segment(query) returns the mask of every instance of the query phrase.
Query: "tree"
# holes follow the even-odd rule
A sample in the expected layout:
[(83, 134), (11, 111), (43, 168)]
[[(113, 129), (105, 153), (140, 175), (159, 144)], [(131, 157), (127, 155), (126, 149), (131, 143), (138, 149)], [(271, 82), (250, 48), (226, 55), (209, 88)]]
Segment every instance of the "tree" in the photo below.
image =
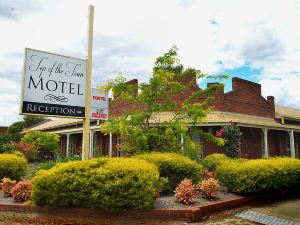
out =
[(27, 115), (23, 117), (24, 125), (25, 128), (27, 128), (37, 124), (46, 120), (46, 118), (45, 117), (37, 116)]
[(28, 131), (24, 137), (22, 137), (21, 142), (29, 145), (33, 145), (34, 147), (33, 149), (35, 158), (39, 161), (45, 161), (50, 160), (54, 158), (56, 153), (59, 151), (59, 135), (45, 132), (35, 131)]
[[(217, 83), (204, 89), (195, 88), (193, 93), (188, 92), (188, 89), (195, 86), (197, 79), (205, 77), (214, 78), (223, 78), (227, 77), (226, 75), (218, 76), (210, 76), (206, 75), (199, 70), (192, 68), (185, 69), (177, 57), (177, 49), (174, 47), (166, 53), (156, 59), (153, 69), (153, 74), (148, 83), (134, 84), (127, 84), (125, 78), (120, 76), (104, 85), (99, 87), (104, 91), (112, 90), (114, 97), (111, 104), (123, 101), (132, 106), (130, 110), (124, 110), (121, 116), (111, 118), (105, 123), (100, 126), (101, 131), (108, 135), (110, 133), (119, 135), (121, 141), (118, 148), (124, 151), (127, 155), (131, 155), (142, 152), (153, 151), (182, 152), (192, 158), (199, 159), (200, 149), (199, 142), (193, 141), (191, 136), (195, 134), (203, 136), (203, 137), (220, 145), (224, 144), (223, 139), (216, 137), (212, 134), (194, 128), (192, 126), (202, 122), (210, 111), (210, 103), (213, 98), (212, 96), (223, 84)], [(190, 94), (182, 101), (175, 101), (176, 97), (189, 93)]]

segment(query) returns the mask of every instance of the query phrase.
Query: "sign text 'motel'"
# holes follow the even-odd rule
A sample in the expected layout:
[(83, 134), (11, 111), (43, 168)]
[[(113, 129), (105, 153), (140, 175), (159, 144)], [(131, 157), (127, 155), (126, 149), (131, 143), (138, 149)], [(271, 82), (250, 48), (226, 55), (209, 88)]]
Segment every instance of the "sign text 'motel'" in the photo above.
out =
[(35, 114), (53, 116), (78, 117), (85, 117), (85, 102), (86, 68), (86, 62), (87, 61), (59, 55), (31, 49), (25, 49), (25, 60), (23, 80), (23, 93), (21, 105), (21, 113), (28, 114)]

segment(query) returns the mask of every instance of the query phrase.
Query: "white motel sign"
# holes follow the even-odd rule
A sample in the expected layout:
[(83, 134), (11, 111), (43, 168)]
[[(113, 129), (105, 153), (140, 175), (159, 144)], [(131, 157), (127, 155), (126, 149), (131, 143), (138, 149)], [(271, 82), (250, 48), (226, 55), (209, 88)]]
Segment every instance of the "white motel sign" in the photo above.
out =
[(22, 87), (23, 90), (21, 98), (21, 114), (31, 114), (52, 116), (75, 117), (85, 118), (85, 112), (86, 64), (86, 60), (78, 59), (50, 53), (26, 48), (25, 51), (25, 56), (23, 76)]

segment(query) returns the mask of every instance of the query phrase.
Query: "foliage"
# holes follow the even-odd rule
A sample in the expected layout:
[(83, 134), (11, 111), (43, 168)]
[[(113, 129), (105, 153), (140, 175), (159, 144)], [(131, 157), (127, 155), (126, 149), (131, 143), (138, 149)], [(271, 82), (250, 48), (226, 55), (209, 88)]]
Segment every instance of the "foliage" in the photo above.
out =
[(17, 156), (13, 154), (0, 154), (0, 178), (6, 177), (11, 179), (18, 180), (23, 176), (26, 174), (27, 168), (27, 161), (25, 158)]
[(18, 142), (20, 141), (22, 136), (21, 133), (22, 132), (24, 128), (28, 128), (32, 126), (45, 120), (45, 117), (43, 117), (27, 115), (26, 117), (25, 115), (21, 121), (17, 121), (12, 124), (9, 126), (6, 134), (0, 135), (0, 153), (1, 151), (2, 145), (5, 144), (13, 142)]
[[(221, 82), (204, 89), (195, 88), (197, 79), (205, 77), (216, 78), (223, 78), (228, 76), (207, 76), (199, 70), (192, 68), (185, 69), (177, 57), (177, 49), (174, 47), (163, 55), (157, 58), (153, 68), (153, 75), (147, 83), (135, 84), (137, 83), (127, 83), (125, 78), (120, 76), (100, 88), (108, 93), (111, 89), (115, 97), (111, 103), (131, 105), (130, 110), (123, 110), (121, 116), (111, 118), (105, 123), (100, 126), (101, 131), (106, 134), (119, 134), (121, 141), (118, 148), (123, 151), (128, 155), (153, 151), (170, 152), (182, 152), (191, 157), (195, 158), (199, 157), (200, 151), (199, 143), (190, 138), (191, 132), (188, 128), (188, 121), (191, 124), (197, 124), (203, 121), (209, 112), (212, 96), (219, 88), (224, 86)], [(194, 129), (193, 131), (197, 132), (205, 138), (220, 145), (224, 144), (223, 139), (218, 138), (211, 134), (200, 130)], [(178, 102), (178, 100), (183, 94), (186, 98)], [(191, 95), (187, 90), (191, 89), (195, 90)], [(164, 119), (166, 112), (170, 118)]]
[(8, 127), (7, 133), (11, 135), (14, 134), (17, 136), (11, 141), (19, 141), (21, 137), (20, 131), (21, 132), (23, 130), (24, 126), (24, 121), (18, 121), (12, 124)]
[(216, 132), (216, 136), (225, 140), (225, 155), (231, 158), (239, 158), (240, 154), (239, 145), (240, 147), (240, 137), (241, 135), (240, 128), (239, 128), (233, 123), (229, 126), (224, 126), (224, 128), (219, 131)]
[(16, 202), (24, 202), (30, 200), (31, 200), (32, 187), (32, 183), (29, 181), (22, 181), (17, 184), (11, 189), (11, 194), (13, 198)]
[(9, 134), (3, 134), (1, 135), (0, 133), (0, 153), (9, 153), (13, 151), (13, 148), (11, 143), (14, 138), (13, 135)]
[(14, 142), (13, 145), (13, 149), (14, 147), (15, 151), (21, 152), (29, 162), (32, 162), (36, 160), (34, 149), (34, 145), (33, 144), (29, 144), (21, 142)]
[(34, 202), (39, 205), (62, 206), (75, 206), (96, 208), (121, 209), (129, 208), (140, 209), (153, 207), (156, 192), (160, 187), (160, 180), (158, 170), (156, 166), (145, 161), (131, 158), (95, 158), (95, 159), (84, 161), (75, 161), (59, 164), (48, 170), (40, 170), (32, 180), (33, 186), (32, 198)]
[(18, 156), (16, 157), (21, 157), (26, 158), (24, 154), (21, 152), (16, 150), (12, 152), (12, 154)]
[(196, 162), (191, 160), (187, 157), (181, 154), (173, 153), (165, 153), (151, 152), (153, 153), (148, 153), (136, 155), (135, 158), (142, 159), (155, 164), (159, 170), (160, 176), (168, 179), (168, 181), (164, 187), (162, 191), (173, 192), (176, 186), (185, 178), (191, 179), (195, 182), (199, 182), (200, 178), (200, 171), (203, 167)]
[(201, 181), (201, 183), (199, 183), (198, 187), (201, 195), (206, 198), (217, 198), (218, 196), (219, 191), (220, 187), (218, 180), (217, 180), (213, 178), (209, 178)]
[(174, 192), (175, 192), (175, 197), (177, 198), (178, 202), (185, 204), (191, 204), (195, 202), (197, 198), (197, 196), (196, 191), (192, 182), (190, 179), (184, 179), (176, 188)]
[(204, 178), (205, 180), (210, 178), (214, 178), (215, 176), (214, 172), (212, 172), (208, 170), (204, 169), (206, 170), (203, 170), (201, 175), (203, 176), (201, 176), (203, 180)]
[(271, 190), (278, 190), (295, 186), (300, 184), (300, 160), (291, 158), (282, 158), (277, 158), (262, 159), (252, 160), (229, 160), (217, 167), (216, 171), (217, 177), (221, 183), (225, 185), (229, 190), (233, 192), (247, 194), (251, 194), (265, 192)]
[(27, 115), (23, 117), (24, 127), (27, 128), (28, 128), (32, 126), (42, 122), (46, 120), (46, 118), (45, 117), (37, 116)]
[(13, 150), (13, 145), (10, 143), (6, 143), (0, 146), (0, 153), (11, 153)]
[(229, 160), (229, 158), (223, 154), (219, 154), (215, 153), (209, 155), (204, 158), (202, 164), (203, 162), (204, 167), (208, 169), (210, 171), (215, 171), (217, 166), (221, 165), (222, 162), (228, 160)]
[(45, 132), (35, 131), (30, 131), (26, 133), (26, 135), (20, 140), (24, 143), (29, 144), (34, 146), (34, 157), (39, 161), (45, 161), (50, 160), (54, 158), (56, 153), (59, 151), (59, 135)]
[(52, 161), (51, 161), (40, 163), (36, 169), (33, 173), (34, 176), (38, 171), (42, 169), (44, 170), (48, 170), (50, 169), (59, 163), (65, 163), (71, 161), (80, 161), (81, 159), (81, 157), (79, 156), (71, 156), (67, 157), (64, 157), (60, 159)]
[(2, 183), (0, 185), (1, 188), (4, 196), (7, 197), (11, 196), (11, 192), (12, 188), (16, 185), (16, 181), (14, 180), (12, 180), (8, 178), (4, 177), (2, 180)]

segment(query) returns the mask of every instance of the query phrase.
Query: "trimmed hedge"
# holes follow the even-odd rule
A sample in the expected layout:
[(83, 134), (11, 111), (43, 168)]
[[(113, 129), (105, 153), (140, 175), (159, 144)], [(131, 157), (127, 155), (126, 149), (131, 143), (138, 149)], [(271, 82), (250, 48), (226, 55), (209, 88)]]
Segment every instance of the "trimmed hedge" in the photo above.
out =
[(202, 162), (204, 166), (205, 167), (209, 170), (211, 171), (215, 171), (217, 166), (221, 165), (223, 161), (229, 160), (231, 159), (223, 154), (219, 154), (215, 153), (213, 154), (211, 154), (205, 157)]
[(168, 179), (168, 182), (164, 186), (163, 191), (173, 192), (176, 187), (180, 182), (186, 178), (191, 179), (194, 183), (198, 183), (200, 180), (200, 173), (202, 166), (196, 162), (183, 155), (174, 153), (164, 153), (152, 152), (154, 153), (149, 153), (137, 155), (136, 154), (135, 158), (142, 159), (155, 164), (159, 170), (160, 176)]
[(149, 208), (153, 207), (154, 199), (160, 180), (158, 170), (156, 166), (141, 160), (129, 158), (99, 158), (86, 161), (74, 161), (65, 163), (61, 163), (48, 170), (40, 170), (32, 180), (33, 185), (32, 200), (38, 205), (63, 206), (75, 206), (96, 208), (119, 209), (129, 208), (140, 209)]
[(14, 154), (0, 154), (0, 179), (5, 178), (3, 177), (9, 178), (13, 180), (20, 180), (21, 177), (25, 175), (26, 175), (27, 169), (27, 160), (23, 157), (18, 156)]
[(264, 192), (271, 190), (278, 190), (291, 187), (300, 184), (300, 160), (291, 158), (272, 158), (268, 159), (261, 159), (244, 161), (238, 160), (228, 160), (217, 167), (216, 171), (217, 177), (231, 192), (246, 194), (252, 194)]

